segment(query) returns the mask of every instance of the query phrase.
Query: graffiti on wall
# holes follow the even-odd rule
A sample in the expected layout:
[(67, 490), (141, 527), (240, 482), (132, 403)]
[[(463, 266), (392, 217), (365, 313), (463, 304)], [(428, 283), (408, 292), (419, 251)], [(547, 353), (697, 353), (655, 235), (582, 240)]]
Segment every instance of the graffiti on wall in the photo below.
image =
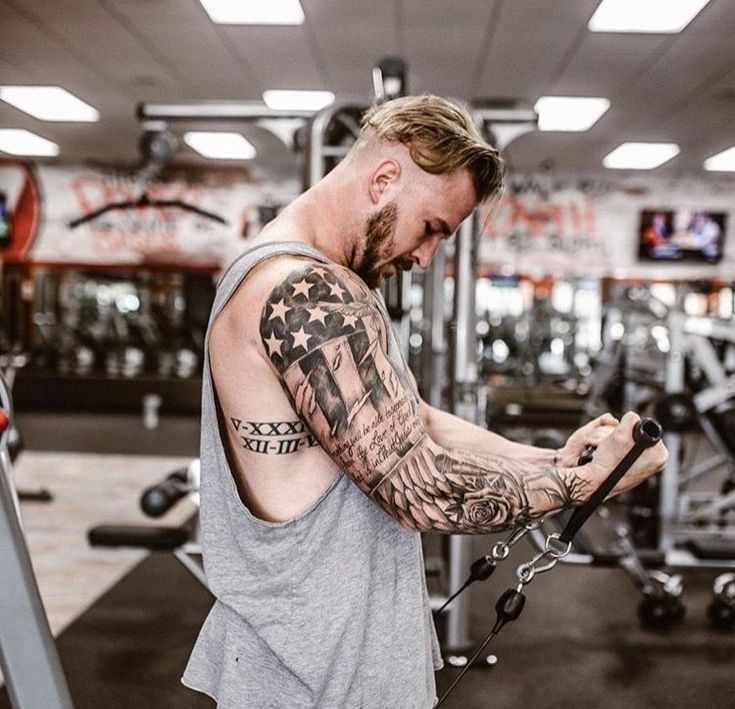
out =
[(608, 258), (606, 246), (599, 231), (597, 201), (600, 190), (583, 189), (530, 180), (511, 182), (501, 201), (484, 216), (480, 256), (484, 264), (507, 270), (547, 271), (573, 262), (577, 264), (598, 264)]
[(186, 244), (182, 243), (183, 235), (193, 231), (204, 236), (213, 233), (215, 222), (173, 206), (132, 206), (139, 202), (143, 194), (149, 202), (176, 201), (203, 209), (202, 187), (182, 182), (153, 184), (145, 188), (136, 180), (87, 172), (72, 179), (70, 184), (73, 201), (78, 207), (79, 216), (91, 215), (107, 206), (127, 204), (131, 206), (107, 211), (79, 228), (87, 228), (91, 247), (94, 253), (104, 258), (130, 252), (143, 256), (153, 254), (179, 254), (186, 250)]
[[(104, 171), (71, 166), (45, 166), (38, 169), (43, 198), (43, 221), (30, 258), (35, 262), (124, 265), (149, 264), (170, 264), (198, 267), (222, 267), (243, 248), (249, 225), (258, 220), (258, 208), (270, 200), (277, 204), (286, 204), (298, 194), (298, 187), (291, 183), (255, 183), (243, 178), (204, 173), (195, 175), (196, 180), (176, 179), (164, 182), (146, 182), (139, 176), (113, 171)], [(194, 209), (179, 206), (155, 206), (160, 201), (182, 203)], [(219, 218), (213, 219), (196, 211), (201, 210)], [(95, 218), (75, 224), (86, 215)]]
[(573, 176), (565, 177), (530, 174), (525, 176), (512, 176), (502, 200), (484, 214), (479, 257), (485, 270), (500, 273), (526, 273), (530, 275), (605, 276), (681, 278), (713, 277), (730, 273), (735, 263), (735, 239), (725, 236), (725, 256), (719, 264), (653, 263), (640, 259), (639, 239), (642, 217), (647, 210), (690, 209), (728, 213), (732, 207), (733, 184), (715, 180), (667, 179), (650, 176), (621, 176), (593, 178)]

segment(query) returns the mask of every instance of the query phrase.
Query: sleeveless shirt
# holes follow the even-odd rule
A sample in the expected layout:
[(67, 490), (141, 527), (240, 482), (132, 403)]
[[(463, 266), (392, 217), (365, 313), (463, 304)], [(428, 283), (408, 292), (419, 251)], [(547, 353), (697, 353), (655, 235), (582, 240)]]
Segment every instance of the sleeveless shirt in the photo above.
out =
[[(284, 523), (269, 523), (254, 516), (239, 496), (220, 431), (209, 358), (205, 353), (202, 394), (200, 528), (205, 574), (215, 601), (196, 642), (181, 682), (214, 698), (220, 708), (427, 709), (436, 703), (434, 672), (443, 665), (427, 595), (420, 533), (404, 528), (366, 496), (344, 473), (338, 471), (328, 488), (310, 510)], [(271, 257), (287, 254), (305, 256), (322, 263), (330, 262), (324, 255), (302, 242), (273, 242), (256, 246), (239, 257), (219, 281), (205, 342), (206, 354), (213, 323), (251, 269)], [(405, 385), (417, 396), (382, 299), (373, 294), (389, 335), (388, 357)]]

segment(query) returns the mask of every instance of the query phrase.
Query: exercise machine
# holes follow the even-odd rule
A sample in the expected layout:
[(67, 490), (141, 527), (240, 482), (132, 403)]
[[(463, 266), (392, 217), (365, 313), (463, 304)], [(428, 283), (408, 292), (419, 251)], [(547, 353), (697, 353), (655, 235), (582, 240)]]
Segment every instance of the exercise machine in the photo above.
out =
[[(488, 635), (469, 660), (438, 702), (437, 707), (442, 706), (488, 644), (506, 624), (516, 620), (522, 613), (526, 600), (524, 590), (537, 576), (553, 569), (557, 563), (565, 560), (571, 552), (574, 541), (583, 526), (597, 510), (616, 485), (645, 450), (655, 445), (661, 440), (663, 432), (660, 425), (654, 419), (643, 419), (635, 425), (633, 432), (633, 445), (606, 478), (582, 505), (576, 508), (564, 523), (563, 530), (544, 534), (543, 543), (538, 553), (531, 559), (517, 568), (516, 574), (518, 583), (515, 588), (508, 588), (499, 598), (495, 605), (496, 619)], [(498, 564), (508, 557), (512, 546), (529, 533), (539, 532), (541, 524), (533, 522), (520, 527), (513, 532), (507, 541), (494, 544), (489, 555), (477, 559), (470, 567), (470, 574), (466, 581), (448, 600), (438, 612), (443, 610), (474, 582), (487, 580), (494, 572)], [(579, 460), (578, 465), (588, 464), (593, 458), (594, 452), (588, 449)]]
[(71, 699), (36, 581), (22, 528), (19, 504), (12, 478), (12, 466), (8, 449), (8, 438), (11, 427), (12, 402), (9, 389), (4, 379), (0, 376), (0, 529), (0, 568), (3, 576), (2, 591), (0, 595), (0, 663), (12, 706), (18, 709), (41, 707), (45, 709), (72, 709)]
[[(8, 390), (11, 394), (8, 405), (12, 407), (12, 391), (17, 371), (28, 364), (28, 357), (19, 347), (12, 347), (0, 353), (0, 371)], [(7, 447), (10, 464), (14, 464), (23, 449), (23, 439), (15, 421), (12, 408), (7, 410), (10, 422), (7, 432)], [(27, 489), (15, 489), (19, 501), (27, 501), (47, 503), (53, 501), (53, 495), (47, 488)]]
[(201, 547), (198, 537), (198, 514), (200, 467), (198, 458), (186, 467), (172, 472), (162, 480), (146, 489), (141, 495), (140, 506), (144, 513), (152, 518), (162, 517), (183, 499), (188, 498), (197, 505), (197, 510), (182, 524), (178, 526), (144, 525), (101, 525), (88, 530), (88, 540), (92, 547), (128, 547), (142, 549), (149, 551), (163, 551), (173, 553), (178, 560), (202, 585), (207, 586), (201, 558)]
[[(735, 321), (687, 314), (682, 307), (685, 290), (680, 288), (677, 307), (665, 304), (641, 287), (629, 288), (608, 307), (603, 342), (587, 410), (588, 418), (606, 410), (653, 410), (666, 430), (664, 440), (671, 457), (661, 476), (651, 479), (626, 495), (625, 510), (601, 510), (602, 527), (615, 539), (613, 551), (603, 551), (588, 538), (563, 560), (567, 563), (620, 565), (644, 594), (638, 610), (643, 626), (662, 629), (681, 620), (684, 614), (682, 577), (670, 569), (703, 568), (727, 570), (735, 568), (735, 374), (728, 370), (726, 354), (735, 343)], [(728, 572), (715, 577), (708, 619), (717, 630), (732, 630), (735, 626), (735, 576)], [(696, 462), (692, 453), (705, 440), (713, 450), (713, 454)], [(536, 544), (544, 542), (537, 534)]]

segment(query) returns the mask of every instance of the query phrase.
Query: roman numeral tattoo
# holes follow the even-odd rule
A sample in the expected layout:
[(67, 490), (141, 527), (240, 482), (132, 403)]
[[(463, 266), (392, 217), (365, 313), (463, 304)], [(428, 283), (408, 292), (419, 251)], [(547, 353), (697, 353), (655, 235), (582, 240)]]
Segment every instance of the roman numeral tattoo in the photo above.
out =
[[(438, 446), (422, 429), (417, 402), (410, 386), (404, 361), (387, 357), (387, 325), (372, 293), (357, 276), (339, 266), (308, 266), (295, 270), (269, 296), (261, 314), (260, 331), (265, 350), (281, 379), (305, 428), (356, 484), (388, 513), (409, 528), (454, 533), (489, 533), (518, 526), (581, 502), (591, 493), (593, 486), (578, 475), (576, 470), (529, 464), (497, 456), (479, 456)], [(271, 435), (283, 435), (282, 424), (262, 424), (258, 428), (264, 442)]]
[(294, 453), (319, 444), (302, 421), (272, 422), (260, 422), (246, 421), (232, 417), (230, 419), (233, 427), (240, 437), (244, 449), (253, 453), (282, 455)]

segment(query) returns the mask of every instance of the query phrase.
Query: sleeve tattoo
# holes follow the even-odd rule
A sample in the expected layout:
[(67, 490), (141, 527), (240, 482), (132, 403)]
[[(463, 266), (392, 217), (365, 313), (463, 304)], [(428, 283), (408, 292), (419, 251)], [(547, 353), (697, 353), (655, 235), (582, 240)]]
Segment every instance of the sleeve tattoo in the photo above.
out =
[(585, 501), (595, 487), (574, 469), (558, 469), (548, 465), (532, 465), (500, 456), (479, 456), (439, 446), (428, 438), (420, 423), (417, 401), (408, 385), (406, 371), (397, 371), (387, 356), (386, 326), (371, 293), (362, 282), (333, 266), (307, 266), (299, 268), (271, 292), (261, 314), (260, 333), (269, 358), (280, 375), (294, 408), (314, 438), (365, 493), (405, 526), (423, 531), (484, 534), (515, 527)]

